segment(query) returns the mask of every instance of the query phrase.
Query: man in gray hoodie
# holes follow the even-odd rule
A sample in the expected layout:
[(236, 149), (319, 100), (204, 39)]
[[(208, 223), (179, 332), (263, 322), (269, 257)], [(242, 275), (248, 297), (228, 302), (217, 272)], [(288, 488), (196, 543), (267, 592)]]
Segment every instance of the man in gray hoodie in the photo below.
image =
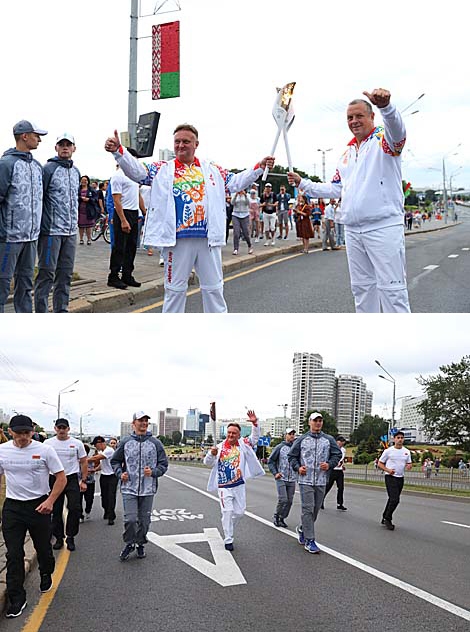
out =
[(55, 148), (57, 155), (47, 161), (43, 169), (43, 209), (38, 246), (38, 273), (34, 286), (34, 294), (35, 312), (48, 313), (48, 297), (53, 285), (53, 312), (59, 313), (68, 311), (69, 297), (75, 257), (77, 228), (78, 224), (78, 205), (80, 182), (80, 172), (73, 162), (72, 156), (76, 149), (74, 137), (68, 133), (63, 133), (57, 137)]
[(278, 496), (278, 501), (273, 518), (273, 522), (276, 527), (288, 527), (285, 521), (290, 511), (293, 502), (298, 475), (293, 469), (288, 460), (288, 455), (295, 439), (296, 430), (290, 427), (285, 430), (285, 439), (274, 448), (268, 460), (268, 467), (275, 479)]
[(301, 500), (301, 524), (296, 528), (299, 543), (310, 553), (321, 553), (315, 541), (314, 525), (323, 500), (328, 479), (328, 471), (336, 467), (343, 456), (333, 437), (322, 432), (323, 421), (322, 414), (313, 411), (308, 420), (310, 431), (302, 435), (296, 439), (288, 455), (289, 463), (299, 476), (298, 480)]
[(32, 313), (32, 293), (34, 266), (42, 212), (42, 165), (32, 157), (31, 151), (37, 148), (46, 132), (29, 121), (21, 120), (13, 128), (16, 147), (6, 151), (0, 159), (0, 313), (4, 313), (4, 307), (8, 298), (12, 277), (15, 281), (14, 294), (14, 312)]
[(137, 558), (145, 558), (144, 544), (148, 541), (146, 537), (150, 524), (150, 520), (154, 496), (158, 487), (158, 477), (163, 476), (167, 470), (168, 463), (163, 444), (148, 431), (150, 416), (142, 411), (133, 413), (133, 433), (129, 436), (123, 438), (111, 459), (111, 465), (116, 476), (120, 479), (124, 514), (124, 529), (123, 538), (125, 545), (120, 555), (121, 562), (127, 560), (137, 545)]

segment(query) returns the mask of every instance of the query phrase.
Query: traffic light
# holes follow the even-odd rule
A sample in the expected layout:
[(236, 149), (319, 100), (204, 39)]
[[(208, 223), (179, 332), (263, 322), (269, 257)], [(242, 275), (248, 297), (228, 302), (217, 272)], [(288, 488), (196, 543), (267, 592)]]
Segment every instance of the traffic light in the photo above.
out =
[(136, 148), (139, 158), (149, 157), (153, 155), (156, 136), (160, 117), (160, 113), (156, 112), (152, 112), (140, 115), (137, 125), (136, 136)]

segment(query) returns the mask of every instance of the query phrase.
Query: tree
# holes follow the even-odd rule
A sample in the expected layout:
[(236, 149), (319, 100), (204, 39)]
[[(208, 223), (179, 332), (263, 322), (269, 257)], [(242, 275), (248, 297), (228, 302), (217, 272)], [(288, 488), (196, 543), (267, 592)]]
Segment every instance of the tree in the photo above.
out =
[(428, 377), (420, 376), (417, 380), (420, 385), (424, 387), (426, 399), (417, 406), (418, 410), (424, 415), (423, 428), (427, 435), (439, 441), (456, 443), (466, 450), (470, 450), (470, 356), (464, 356), (461, 361), (439, 367), (441, 374)]
[(173, 431), (171, 436), (172, 442), (175, 445), (179, 445), (181, 441), (182, 437), (182, 433), (179, 431)]
[(357, 445), (362, 441), (368, 440), (371, 435), (379, 442), (382, 435), (386, 435), (388, 432), (388, 422), (378, 415), (370, 416), (372, 415), (365, 415), (363, 420), (352, 434), (350, 438), (351, 443)]
[[(323, 422), (322, 431), (335, 437), (338, 433), (338, 429), (336, 425), (336, 422), (332, 415), (325, 411), (319, 411), (323, 418)], [(311, 413), (316, 411), (312, 409), (306, 413), (302, 431), (304, 433), (308, 432), (310, 429), (308, 422), (309, 417)]]

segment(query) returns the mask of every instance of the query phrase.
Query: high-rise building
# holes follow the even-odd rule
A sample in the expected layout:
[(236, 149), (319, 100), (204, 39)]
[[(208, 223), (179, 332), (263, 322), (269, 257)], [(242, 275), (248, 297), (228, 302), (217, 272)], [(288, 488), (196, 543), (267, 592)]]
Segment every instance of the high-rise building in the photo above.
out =
[(372, 392), (367, 390), (366, 385), (361, 376), (346, 374), (338, 376), (337, 381), (336, 410), (336, 423), (339, 433), (343, 435), (348, 439), (352, 433), (362, 421), (366, 414), (371, 415), (372, 399)]
[(317, 353), (294, 353), (293, 368), (293, 380), (291, 424), (298, 432), (302, 432), (307, 411), (313, 409), (326, 412), (332, 415), (336, 422), (339, 432), (347, 438), (362, 421), (366, 414), (371, 414), (373, 394), (368, 390), (361, 376), (347, 375), (334, 376), (336, 369), (323, 366), (323, 357)]
[(173, 150), (167, 149), (160, 149), (159, 152), (159, 160), (162, 161), (169, 161), (175, 158), (175, 154)]
[(187, 413), (185, 423), (185, 430), (199, 432), (199, 412), (197, 408), (194, 409), (190, 408)]
[(281, 437), (285, 434), (285, 429), (292, 426), (291, 418), (278, 416), (279, 417), (270, 418), (266, 419), (263, 423), (264, 434), (269, 433), (271, 436), (276, 438)]
[(402, 399), (402, 405), (400, 417), (400, 424), (401, 428), (416, 429), (415, 436), (415, 440), (419, 442), (428, 441), (429, 437), (423, 432), (422, 425), (424, 420), (424, 416), (422, 412), (418, 410), (417, 406), (426, 399), (425, 395), (415, 397), (406, 397)]
[(182, 433), (183, 431), (183, 424), (184, 420), (183, 417), (178, 416), (178, 410), (170, 408), (167, 408), (158, 412), (159, 426), (159, 435), (164, 436), (171, 437), (173, 432), (178, 431)]
[(305, 417), (307, 411), (312, 408), (313, 400), (313, 379), (315, 370), (322, 368), (323, 360), (322, 355), (304, 352), (295, 352), (293, 362), (293, 379), (292, 396), (291, 417), (292, 425), (298, 433), (302, 427)]

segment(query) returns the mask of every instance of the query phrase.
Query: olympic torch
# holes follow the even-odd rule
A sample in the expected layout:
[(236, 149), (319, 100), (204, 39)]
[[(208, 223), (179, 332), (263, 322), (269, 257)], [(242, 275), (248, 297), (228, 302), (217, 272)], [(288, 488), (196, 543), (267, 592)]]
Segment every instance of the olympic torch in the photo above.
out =
[[(278, 127), (270, 156), (273, 156), (275, 152), (281, 133), (283, 134), (287, 157), (288, 161), (289, 171), (293, 171), (292, 161), (288, 142), (287, 133), (294, 119), (294, 113), (292, 105), (292, 101), (293, 93), (296, 82), (289, 82), (281, 88), (276, 88), (277, 94), (272, 113)], [(266, 167), (261, 180), (266, 181), (268, 174), (268, 167)]]

